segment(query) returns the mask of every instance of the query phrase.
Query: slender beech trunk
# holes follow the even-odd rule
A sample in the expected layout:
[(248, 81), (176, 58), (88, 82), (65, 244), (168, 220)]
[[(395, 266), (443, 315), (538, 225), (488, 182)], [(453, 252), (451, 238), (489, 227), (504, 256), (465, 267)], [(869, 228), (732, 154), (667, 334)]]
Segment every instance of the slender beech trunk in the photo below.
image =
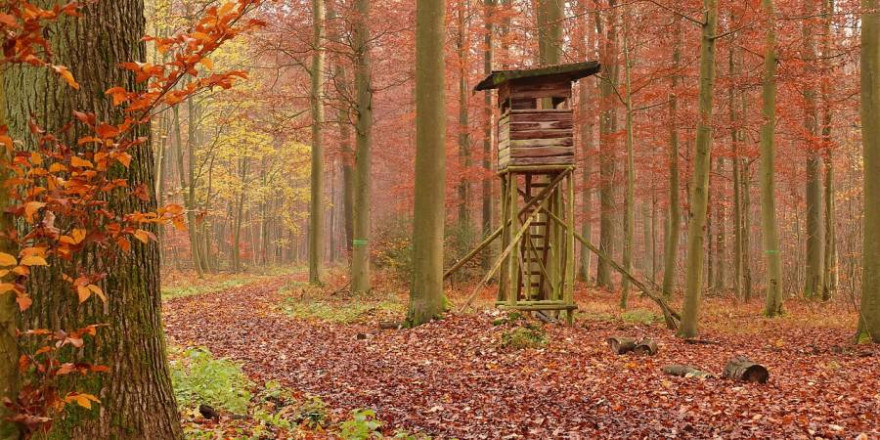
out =
[(471, 92), (468, 85), (469, 63), (469, 53), (468, 28), (469, 0), (460, 0), (457, 13), (458, 34), (456, 42), (459, 66), (458, 109), (458, 132), (459, 166), (463, 173), (460, 178), (458, 186), (459, 210), (458, 209), (459, 233), (464, 234), (463, 238), (470, 240), (470, 230), (471, 226), (470, 209), (472, 204), (470, 183), (466, 172), (473, 166), (470, 148), (469, 96)]
[[(715, 273), (714, 282), (710, 287), (716, 292), (722, 292), (725, 288), (726, 264), (725, 253), (726, 235), (726, 216), (725, 205), (720, 196), (716, 206), (716, 214), (715, 218), (716, 230), (714, 251)], [(724, 171), (724, 159), (719, 156), (716, 160), (716, 176), (722, 176)], [(717, 194), (723, 190), (723, 187), (719, 184)], [(716, 180), (721, 181), (720, 177)]]
[(370, 0), (355, 0), (357, 16), (354, 29), (355, 63), (355, 81), (357, 98), (356, 151), (356, 175), (354, 192), (353, 227), (351, 278), (353, 292), (367, 292), (371, 290), (370, 277), (370, 249), (369, 244), (371, 203), (371, 153), (373, 124), (372, 91), (371, 41), (369, 24), (371, 4)]
[[(743, 300), (743, 275), (745, 263), (743, 249), (744, 232), (743, 225), (743, 192), (741, 166), (741, 141), (740, 137), (742, 132), (740, 115), (737, 111), (739, 106), (737, 102), (737, 93), (743, 93), (733, 86), (729, 90), (729, 97), (728, 106), (730, 114), (731, 134), (732, 164), (734, 199), (734, 280), (734, 298)], [(735, 52), (732, 48), (729, 52), (729, 72), (733, 81), (737, 81), (740, 73), (739, 64)], [(731, 16), (731, 22), (736, 22), (736, 17)]]
[(325, 234), (324, 171), (323, 123), (325, 118), (324, 103), (325, 25), (326, 13), (324, 0), (312, 0), (313, 40), (313, 51), (311, 71), (311, 102), (312, 124), (311, 172), (310, 223), (309, 248), (309, 282), (313, 285), (323, 285)]
[[(627, 156), (626, 163), (626, 185), (624, 205), (624, 223), (623, 267), (628, 271), (632, 273), (632, 258), (634, 235), (635, 210), (634, 203), (635, 172), (634, 165), (634, 159), (633, 110), (631, 88), (631, 75), (632, 63), (629, 45), (629, 6), (624, 10), (623, 23), (623, 44), (624, 66), (626, 121), (626, 131), (625, 144)], [(626, 309), (630, 287), (629, 278), (623, 277), (622, 284), (622, 291), (620, 301), (620, 307)]]
[(860, 321), (860, 332), (876, 343), (880, 343), (880, 13), (878, 0), (862, 0), (861, 67), (861, 111), (864, 175), (864, 213), (862, 289)]
[[(592, 161), (594, 154), (594, 132), (596, 116), (594, 105), (595, 100), (591, 97), (595, 89), (592, 78), (585, 78), (580, 80), (578, 87), (579, 91), (579, 113), (582, 125), (580, 132), (580, 139), (582, 150), (581, 175), (582, 193), (582, 205), (581, 210), (582, 222), (581, 235), (591, 241), (592, 233), (592, 207), (593, 189), (590, 182), (592, 166)], [(581, 51), (588, 59), (592, 54), (596, 39), (594, 28), (590, 22), (591, 16), (586, 7), (581, 12), (582, 16), (578, 23), (583, 30), (584, 38), (579, 39), (582, 46)], [(582, 245), (581, 250), (579, 277), (589, 285), (592, 261), (592, 253), (586, 246)]]
[[(837, 286), (838, 267), (836, 246), (834, 180), (833, 152), (831, 135), (833, 114), (832, 104), (830, 96), (830, 83), (826, 81), (821, 84), (821, 88), (823, 107), (822, 138), (824, 143), (823, 158), (825, 170), (824, 185), (825, 214), (824, 218), (825, 238), (824, 271), (823, 280), (822, 299), (826, 301), (831, 299)], [(834, 6), (834, 0), (823, 0), (823, 16), (825, 32), (822, 44), (822, 53), (825, 65), (823, 70), (825, 75), (831, 75), (831, 41), (833, 37), (832, 19)]]
[(416, 123), (417, 141), (414, 221), (413, 230), (413, 274), (407, 323), (412, 326), (417, 326), (429, 321), (442, 313), (444, 305), (443, 284), (443, 250), (445, 207), (445, 132), (446, 109), (444, 67), (444, 44), (445, 0), (417, 0), (416, 51)]
[[(100, 396), (101, 406), (88, 413), (72, 412), (66, 418), (57, 420), (47, 438), (141, 440), (173, 440), (183, 438), (168, 369), (161, 319), (160, 280), (158, 245), (154, 240), (146, 244), (134, 241), (130, 253), (115, 254), (102, 286), (108, 302), (92, 301), (79, 305), (76, 295), (62, 289), (65, 284), (57, 270), (43, 269), (35, 271), (31, 291), (35, 304), (23, 315), (23, 322), (32, 328), (68, 330), (96, 323), (107, 324), (99, 330), (99, 337), (78, 354), (88, 362), (110, 367), (107, 373), (90, 375), (82, 379), (71, 377), (65, 387)], [(5, 79), (9, 125), (14, 138), (32, 141), (27, 123), (32, 117), (40, 127), (62, 136), (62, 142), (76, 147), (76, 140), (88, 132), (77, 124), (62, 134), (61, 128), (71, 122), (73, 111), (92, 112), (111, 124), (121, 123), (126, 116), (123, 108), (114, 106), (104, 91), (117, 85), (134, 90), (146, 86), (136, 82), (133, 73), (119, 67), (122, 62), (144, 62), (146, 56), (144, 6), (142, 0), (116, 0), (89, 4), (83, 8), (81, 18), (63, 18), (46, 33), (53, 48), (53, 62), (68, 67), (81, 86), (76, 91), (47, 70), (24, 67), (7, 70)], [(115, 170), (116, 177), (127, 180), (129, 188), (152, 187), (155, 180), (153, 158), (149, 141), (127, 150), (133, 158), (128, 168)], [(147, 200), (142, 200), (129, 190), (107, 195), (108, 211), (122, 215), (134, 212), (150, 212), (156, 210), (156, 200), (151, 190)], [(108, 264), (97, 252), (89, 255), (99, 267)], [(149, 138), (149, 127), (143, 126), (134, 135)], [(33, 2), (42, 7), (54, 5), (54, 0)], [(60, 390), (62, 395), (71, 389)]]
[[(484, 170), (488, 171), (492, 170), (492, 147), (494, 139), (494, 111), (491, 93), (484, 93), (484, 123), (483, 158), (482, 163)], [(494, 24), (495, 0), (484, 0), (485, 18), (484, 55), (484, 75), (490, 75), (493, 68), (494, 54)], [(492, 180), (484, 177), (481, 187), (482, 208), (481, 213), (482, 237), (488, 237), (492, 232)], [(482, 262), (483, 269), (489, 269), (492, 261), (492, 246), (486, 248)]]
[(682, 40), (681, 18), (676, 18), (675, 24), (673, 48), (673, 73), (671, 77), (671, 92), (669, 100), (670, 122), (669, 173), (669, 191), (668, 198), (667, 231), (665, 242), (664, 261), (663, 295), (667, 299), (671, 298), (675, 289), (676, 266), (678, 254), (678, 247), (680, 239), (681, 218), (679, 152), (679, 135), (677, 127), (678, 111), (677, 91), (679, 79), (678, 71), (681, 63), (681, 46)]
[[(806, 170), (807, 179), (806, 188), (806, 220), (807, 226), (806, 235), (806, 272), (804, 292), (804, 297), (812, 299), (821, 297), (825, 285), (824, 278), (824, 231), (822, 221), (822, 184), (820, 150), (812, 140), (806, 144), (808, 149), (807, 155)], [(804, 91), (805, 111), (805, 129), (812, 139), (818, 139), (820, 134), (818, 116), (817, 93), (808, 80)], [(803, 24), (803, 37), (804, 45), (802, 58), (806, 60), (813, 60), (816, 56), (813, 37), (814, 31), (810, 21), (806, 20)], [(816, 13), (814, 0), (807, 0), (804, 4), (805, 9), (804, 16), (811, 16)], [(807, 69), (809, 73), (818, 69)]]
[[(617, 226), (614, 216), (617, 207), (614, 195), (614, 181), (617, 170), (615, 157), (616, 143), (613, 137), (617, 130), (617, 121), (615, 88), (617, 83), (618, 71), (616, 56), (617, 45), (616, 0), (609, 0), (609, 8), (607, 22), (607, 33), (601, 16), (597, 13), (597, 34), (605, 35), (600, 56), (605, 73), (599, 84), (599, 93), (603, 109), (600, 121), (600, 195), (600, 250), (606, 255), (613, 258), (615, 245), (617, 240)], [(598, 259), (596, 284), (608, 290), (614, 290), (611, 265), (604, 259)]]
[(712, 129), (716, 45), (715, 38), (717, 26), (718, 5), (716, 0), (704, 0), (705, 21), (702, 25), (700, 67), (699, 112), (697, 128), (697, 136), (694, 154), (694, 169), (691, 194), (689, 218), (686, 292), (681, 324), (677, 334), (684, 338), (692, 338), (697, 335), (699, 311), (703, 284), (703, 276), (705, 233), (709, 188), (708, 189), (711, 161)]
[(781, 315), (783, 306), (781, 262), (776, 211), (775, 186), (775, 162), (776, 150), (775, 141), (777, 84), (776, 83), (777, 62), (776, 37), (776, 12), (773, 0), (761, 0), (767, 22), (762, 93), (762, 112), (764, 123), (761, 132), (761, 199), (763, 239), (767, 266), (766, 281), (766, 301), (764, 314), (771, 317)]

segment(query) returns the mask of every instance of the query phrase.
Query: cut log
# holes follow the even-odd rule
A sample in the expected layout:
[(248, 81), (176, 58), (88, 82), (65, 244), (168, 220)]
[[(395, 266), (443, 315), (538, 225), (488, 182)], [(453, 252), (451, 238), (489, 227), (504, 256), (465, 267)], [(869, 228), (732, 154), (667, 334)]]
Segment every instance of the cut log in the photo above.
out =
[(724, 370), (723, 377), (735, 380), (753, 383), (766, 383), (769, 379), (769, 371), (763, 366), (758, 364), (743, 356), (738, 356), (729, 361)]
[(612, 337), (607, 340), (612, 352), (619, 355), (625, 354), (631, 352), (643, 355), (653, 355), (657, 353), (658, 347), (655, 341), (647, 338), (640, 340), (636, 340), (631, 338), (619, 337)]
[(669, 365), (662, 368), (663, 373), (669, 375), (680, 377), (690, 378), (694, 377), (699, 378), (712, 378), (713, 376), (709, 373), (703, 371), (694, 366), (688, 365)]
[(655, 341), (648, 339), (644, 339), (636, 343), (636, 344), (633, 350), (634, 353), (643, 355), (647, 355), (654, 356), (658, 351), (658, 347)]
[(616, 337), (612, 337), (607, 340), (612, 352), (616, 354), (621, 355), (630, 352), (634, 350), (636, 346), (636, 340), (630, 338)]

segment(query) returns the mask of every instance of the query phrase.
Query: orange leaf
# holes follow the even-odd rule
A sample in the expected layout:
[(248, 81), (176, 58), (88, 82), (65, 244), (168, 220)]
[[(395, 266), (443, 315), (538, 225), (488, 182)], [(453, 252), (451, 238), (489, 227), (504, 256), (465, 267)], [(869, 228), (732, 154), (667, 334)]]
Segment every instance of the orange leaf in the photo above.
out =
[(19, 307), (20, 311), (25, 311), (29, 309), (34, 301), (27, 294), (21, 293), (16, 295), (16, 301)]
[(28, 266), (48, 266), (48, 263), (44, 257), (34, 255), (24, 257), (21, 261), (21, 265)]
[(39, 210), (46, 206), (46, 204), (41, 202), (36, 202), (32, 201), (25, 204), (25, 216), (28, 222), (33, 222), (34, 216)]
[(83, 168), (93, 168), (94, 166), (90, 161), (82, 159), (76, 156), (72, 156), (71, 159), (71, 166)]
[(79, 85), (72, 74), (65, 66), (53, 65), (52, 67), (54, 71), (60, 75), (71, 87), (77, 90), (81, 87)]

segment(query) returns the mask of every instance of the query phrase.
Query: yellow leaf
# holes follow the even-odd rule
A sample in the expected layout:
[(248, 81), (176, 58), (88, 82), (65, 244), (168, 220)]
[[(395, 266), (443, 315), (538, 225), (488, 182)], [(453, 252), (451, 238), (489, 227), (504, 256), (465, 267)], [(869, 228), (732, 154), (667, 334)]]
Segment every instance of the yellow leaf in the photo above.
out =
[(203, 58), (198, 62), (201, 64), (207, 69), (209, 70), (213, 70), (214, 63), (213, 62), (210, 58)]
[(28, 266), (48, 266), (48, 263), (44, 257), (33, 255), (24, 257), (21, 261), (21, 265)]
[(43, 161), (41, 156), (37, 153), (36, 152), (32, 152), (30, 156), (30, 162), (35, 165), (38, 166), (42, 165)]
[(18, 264), (16, 257), (12, 255), (5, 253), (0, 253), (0, 267), (7, 267), (14, 266)]
[(142, 243), (146, 244), (148, 243), (150, 239), (149, 235), (146, 231), (138, 229), (134, 233), (135, 238), (142, 242)]
[(87, 299), (88, 300), (91, 295), (91, 290), (88, 288), (84, 286), (77, 286), (77, 290), (79, 301), (80, 303), (84, 303)]
[(101, 401), (93, 395), (89, 394), (81, 393), (74, 394), (72, 393), (65, 397), (64, 400), (67, 403), (75, 403), (80, 406), (87, 409), (91, 409), (91, 402), (99, 403)]
[(107, 299), (103, 291), (99, 286), (93, 284), (88, 286), (88, 289), (93, 293), (99, 297), (102, 301), (106, 303)]
[(4, 283), (0, 284), (0, 294), (4, 294), (11, 291), (15, 291), (15, 286), (11, 283)]

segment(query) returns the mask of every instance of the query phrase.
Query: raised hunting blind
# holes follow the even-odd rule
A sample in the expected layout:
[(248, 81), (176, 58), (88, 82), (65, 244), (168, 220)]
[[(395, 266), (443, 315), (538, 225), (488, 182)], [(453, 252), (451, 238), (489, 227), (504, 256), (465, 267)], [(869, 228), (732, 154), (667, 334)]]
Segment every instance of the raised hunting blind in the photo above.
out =
[(497, 139), (497, 173), (501, 180), (501, 227), (474, 250), (445, 273), (447, 277), (498, 237), (502, 238), (502, 252), (471, 298), (500, 270), (500, 279), (497, 306), (501, 308), (528, 311), (567, 311), (567, 320), (571, 323), (576, 306), (573, 295), (575, 275), (574, 175), (575, 163), (574, 125), (572, 106), (572, 83), (599, 72), (600, 66), (596, 61), (525, 70), (494, 71), (476, 86), (475, 91), (498, 90), (499, 117)]

